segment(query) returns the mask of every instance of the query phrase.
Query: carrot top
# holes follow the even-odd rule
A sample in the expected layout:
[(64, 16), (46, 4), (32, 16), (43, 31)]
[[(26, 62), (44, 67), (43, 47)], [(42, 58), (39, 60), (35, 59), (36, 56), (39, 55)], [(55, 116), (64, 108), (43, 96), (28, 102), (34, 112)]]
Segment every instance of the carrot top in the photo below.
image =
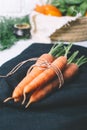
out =
[(58, 56), (64, 55), (65, 51), (64, 48), (64, 44), (62, 43), (54, 43), (54, 44), (50, 50), (49, 53), (50, 54), (55, 57), (60, 57)]
[(77, 58), (77, 60), (75, 62), (79, 67), (86, 63), (87, 63), (87, 59), (84, 55), (79, 58)]
[(81, 57), (77, 58), (75, 57), (78, 55), (79, 51), (78, 50), (74, 52), (68, 59), (68, 64), (72, 63), (72, 62), (78, 65), (78, 67), (82, 66), (83, 64), (87, 63), (87, 56), (86, 58), (83, 54)]
[(51, 54), (57, 58), (58, 57), (62, 55), (66, 56), (67, 58), (68, 53), (69, 53), (71, 48), (73, 44), (71, 43), (70, 43), (66, 46), (62, 43), (55, 43), (52, 47), (49, 53), (50, 54)]
[(65, 47), (64, 43), (54, 43), (54, 44), (50, 50), (49, 53), (50, 54), (56, 58), (62, 55), (66, 56), (67, 58), (68, 53), (69, 53), (71, 48), (73, 44), (71, 43), (70, 43), (66, 46)]

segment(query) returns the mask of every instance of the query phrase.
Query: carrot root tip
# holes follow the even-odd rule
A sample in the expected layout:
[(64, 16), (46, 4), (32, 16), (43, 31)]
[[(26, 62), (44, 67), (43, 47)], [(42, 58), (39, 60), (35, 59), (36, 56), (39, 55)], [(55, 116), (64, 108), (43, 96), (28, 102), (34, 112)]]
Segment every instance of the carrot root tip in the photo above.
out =
[(25, 102), (26, 98), (26, 94), (24, 92), (23, 94), (23, 100), (21, 104), (23, 105)]
[(26, 108), (28, 108), (31, 103), (30, 100), (25, 107)]
[(7, 98), (3, 101), (4, 103), (10, 101), (8, 100), (13, 100), (13, 97), (9, 97)]

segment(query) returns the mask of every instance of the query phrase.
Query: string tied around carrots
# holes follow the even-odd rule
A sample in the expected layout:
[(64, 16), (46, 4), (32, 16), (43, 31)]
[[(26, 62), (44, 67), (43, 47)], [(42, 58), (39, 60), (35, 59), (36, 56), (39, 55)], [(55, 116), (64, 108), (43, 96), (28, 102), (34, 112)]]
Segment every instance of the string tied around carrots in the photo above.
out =
[(59, 89), (64, 83), (64, 81), (62, 73), (60, 69), (56, 66), (52, 64), (47, 61), (43, 60), (44, 61), (40, 64), (39, 62), (39, 64), (37, 63), (33, 65), (28, 69), (27, 73), (28, 75), (33, 68), (34, 67), (36, 66), (40, 68), (38, 69), (46, 69), (50, 68), (54, 70), (58, 78), (60, 84), (59, 85)]
[[(28, 70), (28, 73), (27, 74), (29, 74), (31, 70), (33, 67), (37, 66), (37, 67), (40, 67), (40, 69), (48, 69), (50, 68), (54, 70), (54, 72), (55, 72), (58, 78), (59, 81), (59, 86), (58, 87), (60, 88), (64, 84), (64, 78), (63, 78), (63, 75), (60, 69), (57, 66), (53, 65), (47, 61), (43, 60), (43, 62), (41, 64), (35, 64), (31, 66)], [(15, 71), (18, 70), (19, 67), (18, 65), (12, 69), (12, 71), (11, 71), (6, 76), (3, 76), (3, 77), (6, 77), (13, 74)], [(4, 102), (10, 101), (9, 100), (13, 99), (12, 97), (9, 97), (5, 99)], [(29, 59), (27, 61), (30, 61), (31, 60), (32, 61), (32, 60), (37, 60), (37, 58)], [(21, 65), (23, 65), (24, 62), (21, 62), (22, 64)], [(23, 100), (24, 103), (25, 99)], [(14, 68), (16, 68), (15, 70)], [(17, 67), (17, 68), (16, 67)], [(14, 71), (13, 71), (14, 70)]]
[[(52, 69), (55, 73), (57, 76), (59, 83), (58, 88), (62, 88), (60, 87), (64, 84), (64, 80), (62, 72), (59, 68), (59, 67), (52, 64), (48, 62), (46, 62), (45, 67), (47, 69)], [(27, 94), (23, 93), (24, 98), (23, 99), (22, 104), (24, 104), (26, 99), (26, 95)], [(39, 66), (38, 63), (37, 66)], [(44, 61), (44, 63), (45, 63), (45, 62)]]
[[(56, 68), (53, 66), (52, 65), (54, 64), (51, 64), (51, 67), (50, 64), (51, 63), (56, 59), (61, 56), (64, 56), (59, 59), (63, 58), (62, 59), (64, 60), (62, 64), (63, 64), (64, 67), (67, 61), (66, 58), (67, 60), (67, 54), (68, 54), (70, 49), (72, 45), (72, 44), (67, 45), (69, 46), (64, 46), (64, 45), (62, 42), (61, 44), (53, 45), (53, 46), (49, 53), (47, 55), (46, 53), (44, 58), (44, 55), (40, 56), (39, 58), (43, 58), (41, 59), (45, 58), (45, 64), (44, 62), (42, 66), (44, 66), (44, 63), (47, 67), (46, 68), (48, 67), (49, 68), (45, 70), (53, 70), (50, 72), (53, 72), (55, 76), (57, 75), (60, 77), (58, 78), (60, 81), (60, 85), (57, 87), (61, 87), (64, 81), (63, 78), (61, 71), (60, 72), (59, 68)], [(4, 102), (8, 101), (12, 99), (15, 101), (19, 101), (22, 97), (24, 93), (23, 94), (24, 89), (28, 83), (29, 84), (31, 81), (32, 83), (32, 76), (34, 81), (34, 78), (41, 74), (42, 72), (43, 74), (44, 68), (40, 71), (40, 67), (35, 67), (34, 66), (36, 66), (37, 64), (34, 65), (30, 68), (32, 69), (33, 70), (33, 73), (31, 70), (30, 73), (25, 76), (27, 77), (24, 77), (24, 78), (15, 88), (12, 94), (12, 97), (10, 97), (5, 100), (4, 101)], [(40, 65), (39, 63), (38, 66), (40, 66)], [(50, 58), (48, 57), (49, 55), (50, 57)], [(33, 68), (34, 67), (34, 68), (34, 70), (32, 68)], [(51, 61), (50, 59), (51, 57)], [(37, 61), (36, 63), (38, 63)], [(36, 71), (37, 73), (35, 73)], [(37, 75), (35, 74), (39, 74)], [(37, 60), (38, 62), (38, 59)], [(55, 68), (55, 71), (54, 69)], [(35, 75), (32, 75), (33, 74)]]
[[(79, 67), (85, 63), (87, 63), (87, 58), (84, 56), (82, 56), (78, 58), (75, 57), (78, 55), (79, 51), (74, 52), (68, 59), (68, 62), (63, 72), (64, 82), (65, 80), (65, 82), (70, 80), (71, 78), (77, 74)], [(29, 105), (30, 106), (31, 103), (33, 103), (37, 102), (42, 99), (46, 97), (46, 95), (47, 95), (53, 91), (53, 90), (59, 86), (59, 83), (57, 78), (55, 79), (54, 79), (47, 84), (43, 87), (39, 89), (36, 89), (32, 94), (30, 97), (28, 102), (26, 106), (25, 107), (26, 109)]]

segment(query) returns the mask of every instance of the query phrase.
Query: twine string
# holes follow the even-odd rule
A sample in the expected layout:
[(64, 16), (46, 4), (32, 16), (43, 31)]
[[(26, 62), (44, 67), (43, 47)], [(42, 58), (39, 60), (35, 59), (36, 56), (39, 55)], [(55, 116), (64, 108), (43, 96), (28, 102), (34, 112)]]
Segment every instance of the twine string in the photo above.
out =
[(35, 64), (31, 65), (32, 66), (28, 69), (27, 74), (29, 74), (31, 70), (35, 67), (39, 67), (39, 69), (45, 69), (50, 68), (54, 70), (58, 78), (59, 82), (59, 88), (64, 84), (64, 80), (63, 75), (60, 69), (56, 66), (50, 63), (46, 60), (42, 60), (37, 57), (33, 58), (30, 58), (21, 62), (15, 66), (12, 70), (5, 75), (0, 75), (0, 77), (7, 77), (12, 75), (16, 72), (17, 72), (18, 69), (26, 63), (30, 61), (35, 61), (40, 60), (40, 62), (38, 63), (36, 62)]
[(35, 61), (39, 58), (35, 57), (37, 58), (31, 58), (23, 61), (18, 64), (10, 71), (5, 75), (0, 75), (0, 78), (5, 77), (11, 76), (13, 74), (22, 66), (26, 63), (30, 61)]
[(61, 71), (58, 67), (54, 65), (50, 65), (49, 67), (51, 67), (55, 72), (58, 78), (59, 82), (59, 87), (58, 85), (59, 89), (64, 83), (64, 80), (63, 75)]
[[(27, 72), (27, 74), (29, 74), (31, 70), (35, 67), (40, 67), (37, 69), (43, 70), (41, 69), (45, 70), (47, 67), (48, 69), (48, 67), (50, 63), (46, 60), (39, 59), (37, 59), (41, 61), (38, 63), (36, 63), (29, 68)], [(41, 63), (40, 64), (40, 62), (41, 62)]]
[(34, 67), (39, 67), (39, 69), (45, 69), (50, 68), (54, 70), (59, 80), (59, 88), (64, 84), (64, 80), (63, 75), (60, 69), (56, 66), (52, 64), (47, 61), (43, 61), (45, 62), (40, 63), (42, 64), (38, 63), (40, 64), (37, 63), (33, 65), (28, 69), (27, 73), (28, 75), (33, 68)]

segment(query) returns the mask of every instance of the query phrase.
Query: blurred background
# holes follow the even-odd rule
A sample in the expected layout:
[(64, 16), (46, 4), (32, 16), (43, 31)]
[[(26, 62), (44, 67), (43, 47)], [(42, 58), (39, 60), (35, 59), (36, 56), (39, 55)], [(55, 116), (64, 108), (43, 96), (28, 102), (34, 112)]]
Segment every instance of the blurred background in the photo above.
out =
[[(43, 42), (42, 38), (41, 39), (42, 41), (40, 41), (36, 39), (32, 39), (30, 32), (31, 26), (30, 21), (30, 17), (29, 17), (34, 8), (36, 4), (43, 4), (47, 2), (51, 3), (51, 0), (0, 0), (0, 66), (7, 61), (21, 53), (22, 51), (28, 47), (33, 43), (39, 42), (37, 43)], [(21, 29), (17, 28), (16, 27), (17, 31), (15, 33), (15, 25), (22, 25), (20, 24), (25, 23), (30, 25), (30, 26), (28, 29), (27, 27), (28, 33), (22, 33), (27, 35), (18, 35), (21, 34), (19, 31)], [(81, 45), (87, 47), (87, 41), (83, 41), (85, 42), (77, 42), (73, 44)], [(41, 24), (41, 20), (39, 20), (40, 22)], [(55, 2), (57, 1), (55, 0), (54, 0)], [(42, 32), (44, 30), (43, 28)], [(44, 25), (46, 25), (45, 23)], [(41, 27), (43, 27), (42, 25)], [(48, 25), (47, 26), (48, 28)], [(40, 36), (41, 38), (41, 35)], [(47, 41), (46, 42), (47, 44)]]
[(0, 16), (4, 15), (3, 16), (9, 15), (12, 16), (16, 15), (14, 16), (21, 15), (22, 15), (30, 12), (34, 6), (36, 2), (36, 0), (35, 1), (29, 0), (0, 0)]
[(30, 13), (30, 10), (31, 12), (34, 7), (36, 3), (42, 3), (46, 1), (44, 0), (0, 0), (0, 16), (7, 16), (5, 15), (14, 16), (19, 16), (24, 15)]

